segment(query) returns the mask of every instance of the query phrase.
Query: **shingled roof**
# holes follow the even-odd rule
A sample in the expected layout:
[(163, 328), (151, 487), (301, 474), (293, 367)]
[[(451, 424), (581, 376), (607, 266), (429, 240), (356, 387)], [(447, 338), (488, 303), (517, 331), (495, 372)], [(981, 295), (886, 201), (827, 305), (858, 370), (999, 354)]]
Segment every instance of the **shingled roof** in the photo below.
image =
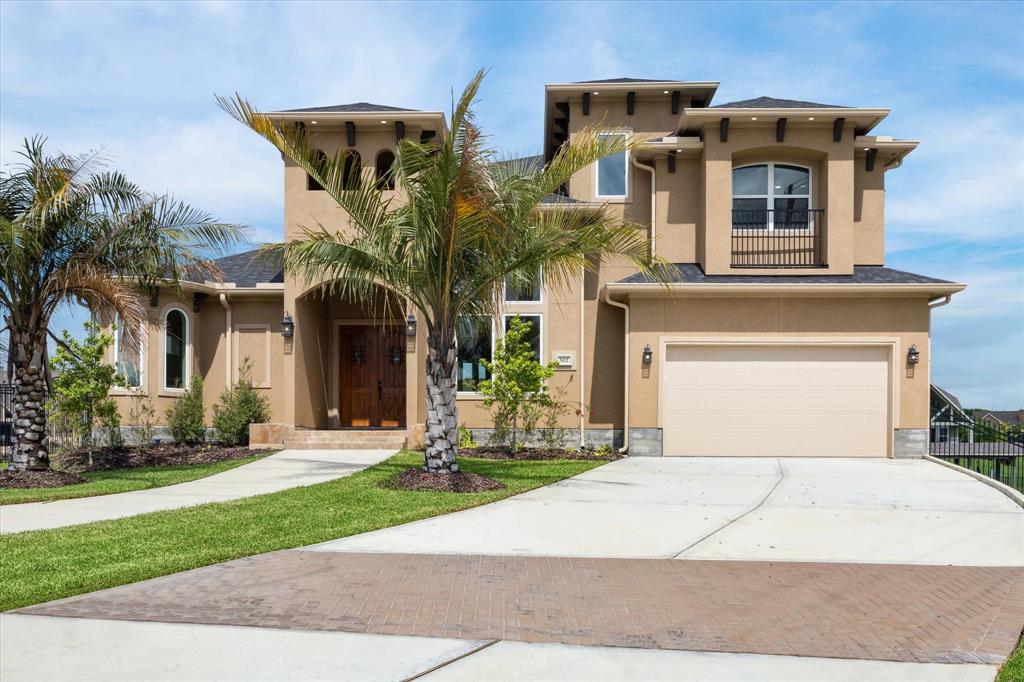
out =
[(258, 249), (248, 251), (220, 258), (214, 261), (221, 271), (224, 283), (233, 283), (238, 287), (254, 287), (258, 284), (269, 283), (283, 283), (284, 279), (283, 270), (283, 262), (281, 256), (268, 254)]
[[(689, 284), (753, 284), (757, 283), (772, 284), (951, 284), (948, 281), (893, 269), (882, 266), (855, 265), (853, 275), (706, 275), (698, 263), (676, 263), (677, 274), (670, 283)], [(655, 282), (642, 273), (637, 273), (616, 282), (627, 284), (646, 284)]]
[(283, 113), (312, 112), (319, 112), (328, 113), (332, 112), (349, 113), (394, 112), (409, 112), (417, 110), (365, 102), (357, 102), (353, 103), (336, 105), (283, 110)]
[(740, 100), (717, 105), (711, 108), (775, 109), (800, 108), (848, 108), (841, 105), (824, 104), (806, 101), (761, 96), (752, 99)]

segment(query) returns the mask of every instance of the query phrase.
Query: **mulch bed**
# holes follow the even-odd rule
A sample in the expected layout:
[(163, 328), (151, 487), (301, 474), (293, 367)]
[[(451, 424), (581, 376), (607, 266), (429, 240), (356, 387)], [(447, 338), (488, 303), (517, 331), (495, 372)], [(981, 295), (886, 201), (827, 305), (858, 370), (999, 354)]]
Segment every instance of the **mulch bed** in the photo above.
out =
[(417, 468), (413, 468), (404, 471), (395, 477), (387, 481), (383, 485), (388, 488), (414, 491), (428, 491), (467, 493), (482, 492), (502, 489), (506, 487), (503, 483), (479, 474), (463, 471), (442, 474), (438, 473), (430, 473)]
[(85, 483), (86, 479), (76, 474), (62, 471), (30, 471), (16, 472), (3, 469), (0, 473), (0, 488), (55, 488), (70, 485)]
[(510, 448), (502, 446), (482, 446), (475, 448), (460, 448), (459, 455), (465, 457), (489, 459), (540, 460), (555, 460), (559, 459), (609, 461), (620, 459), (624, 457), (616, 450), (600, 454), (595, 451), (551, 448), (524, 447), (513, 453)]
[(62, 452), (54, 457), (53, 466), (64, 471), (77, 472), (145, 467), (177, 466), (201, 464), (248, 457), (260, 454), (266, 454), (266, 450), (251, 450), (245, 446), (227, 447), (205, 444), (199, 445), (173, 444), (151, 445), (144, 451), (128, 447), (109, 447), (92, 449), (92, 462), (90, 466), (90, 450), (85, 448)]

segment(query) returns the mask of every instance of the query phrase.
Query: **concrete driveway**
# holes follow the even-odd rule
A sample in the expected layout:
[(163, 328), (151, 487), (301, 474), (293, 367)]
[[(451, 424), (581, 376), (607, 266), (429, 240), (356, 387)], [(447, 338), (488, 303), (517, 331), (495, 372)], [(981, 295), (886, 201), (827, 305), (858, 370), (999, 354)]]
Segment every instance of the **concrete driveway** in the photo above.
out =
[(680, 458), (619, 460), (574, 478), (491, 505), (309, 547), (315, 551), (742, 560), (989, 566), (1024, 566), (1024, 510), (998, 491), (964, 474), (925, 460), (848, 459)]

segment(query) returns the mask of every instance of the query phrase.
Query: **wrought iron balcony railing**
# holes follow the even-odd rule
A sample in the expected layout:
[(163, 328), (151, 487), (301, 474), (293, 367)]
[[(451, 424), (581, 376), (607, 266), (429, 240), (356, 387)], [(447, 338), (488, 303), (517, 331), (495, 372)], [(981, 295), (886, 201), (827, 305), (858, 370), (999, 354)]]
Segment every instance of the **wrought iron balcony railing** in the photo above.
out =
[(733, 211), (731, 243), (731, 266), (736, 267), (767, 268), (787, 268), (820, 267), (826, 265), (824, 245), (825, 223), (825, 209), (761, 209), (757, 210), (737, 209)]

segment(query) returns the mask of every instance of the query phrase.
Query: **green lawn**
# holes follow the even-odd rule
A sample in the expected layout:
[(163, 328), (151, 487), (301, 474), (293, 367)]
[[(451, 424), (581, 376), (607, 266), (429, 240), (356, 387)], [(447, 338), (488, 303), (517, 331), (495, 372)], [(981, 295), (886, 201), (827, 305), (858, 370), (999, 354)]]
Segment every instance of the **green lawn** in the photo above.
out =
[(505, 490), (467, 494), (402, 491), (382, 488), (377, 485), (408, 467), (422, 464), (422, 453), (403, 451), (383, 462), (351, 476), (326, 483), (227, 502), (70, 527), (0, 536), (0, 611), (146, 579), (250, 555), (325, 541), (484, 504), (581, 473), (604, 463), (592, 461), (519, 461), (460, 459), (463, 468), (504, 482)]
[(1024, 682), (1024, 640), (1018, 644), (1015, 651), (1008, 659), (997, 675), (995, 682)]
[(225, 471), (257, 460), (269, 453), (244, 458), (224, 460), (203, 464), (161, 467), (145, 467), (85, 472), (81, 476), (89, 480), (85, 483), (54, 488), (0, 488), (0, 505), (67, 499), (112, 494), (160, 487), (194, 480)]

